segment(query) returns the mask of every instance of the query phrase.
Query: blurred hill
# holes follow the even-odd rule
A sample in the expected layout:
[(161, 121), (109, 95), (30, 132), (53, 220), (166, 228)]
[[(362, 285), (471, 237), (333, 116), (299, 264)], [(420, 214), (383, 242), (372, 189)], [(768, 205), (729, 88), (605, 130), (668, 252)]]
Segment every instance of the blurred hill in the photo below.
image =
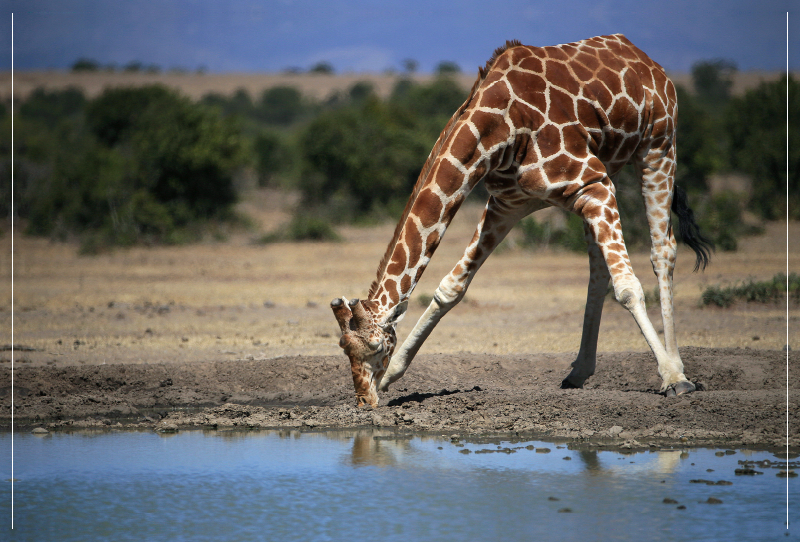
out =
[[(190, 73), (96, 72), (36, 71), (32, 72), (15, 72), (14, 77), (14, 101), (26, 99), (36, 88), (58, 90), (77, 86), (89, 99), (100, 95), (106, 88), (139, 86), (161, 84), (179, 91), (192, 99), (197, 100), (210, 93), (231, 96), (238, 90), (243, 89), (253, 96), (260, 94), (263, 90), (280, 86), (296, 87), (303, 95), (320, 101), (338, 92), (344, 92), (358, 82), (370, 82), (379, 97), (386, 98), (400, 79), (410, 79), (423, 85), (437, 78), (431, 74), (407, 74), (401, 73), (379, 74), (255, 73), (230, 73), (224, 74)], [(731, 94), (737, 97), (756, 87), (762, 82), (777, 81), (782, 72), (750, 71), (734, 73)], [(0, 100), (9, 101), (11, 93), (11, 72), (0, 72)], [(467, 91), (477, 78), (477, 70), (450, 75)], [(691, 91), (693, 87), (691, 73), (670, 73), (671, 80)]]

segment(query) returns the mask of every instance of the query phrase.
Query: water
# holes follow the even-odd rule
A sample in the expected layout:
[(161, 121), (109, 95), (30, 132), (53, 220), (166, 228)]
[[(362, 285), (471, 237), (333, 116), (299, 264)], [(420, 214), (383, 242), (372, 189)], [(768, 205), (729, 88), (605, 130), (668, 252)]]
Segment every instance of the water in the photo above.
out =
[[(393, 438), (391, 433), (363, 431), (317, 433), (283, 432), (183, 432), (173, 435), (138, 432), (55, 433), (44, 436), (15, 434), (14, 528), (11, 532), (10, 433), (0, 434), (3, 461), (0, 521), (4, 540), (66, 541), (115, 540), (281, 540), (493, 541), (504, 540), (797, 540), (797, 529), (785, 529), (787, 479), (776, 477), (777, 470), (759, 468), (763, 475), (735, 476), (739, 459), (777, 461), (769, 452), (740, 452), (719, 457), (709, 448), (624, 454), (611, 451), (577, 451), (542, 442), (499, 443), (500, 447), (517, 448), (515, 453), (475, 453), (497, 450), (498, 444), (468, 443), (461, 448), (446, 440), (429, 437)], [(726, 486), (689, 483), (698, 478), (734, 482)], [(788, 479), (790, 491), (797, 492), (800, 479)], [(538, 453), (525, 447), (549, 448), (551, 453)], [(796, 497), (789, 520), (797, 521)], [(721, 500), (722, 504), (706, 504), (709, 496)], [(678, 504), (664, 504), (665, 497), (677, 500)]]

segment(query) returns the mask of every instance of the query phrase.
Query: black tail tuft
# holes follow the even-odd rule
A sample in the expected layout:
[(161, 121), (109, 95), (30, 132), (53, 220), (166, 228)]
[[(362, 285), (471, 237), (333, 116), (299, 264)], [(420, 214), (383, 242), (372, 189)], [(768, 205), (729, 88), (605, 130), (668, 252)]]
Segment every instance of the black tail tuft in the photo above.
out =
[(688, 199), (684, 190), (675, 185), (671, 209), (679, 217), (679, 231), (682, 242), (696, 252), (696, 264), (694, 269), (695, 273), (698, 269), (705, 269), (709, 262), (710, 256), (710, 252), (714, 250), (714, 245), (712, 241), (701, 234), (698, 226), (695, 221), (693, 212), (688, 203)]

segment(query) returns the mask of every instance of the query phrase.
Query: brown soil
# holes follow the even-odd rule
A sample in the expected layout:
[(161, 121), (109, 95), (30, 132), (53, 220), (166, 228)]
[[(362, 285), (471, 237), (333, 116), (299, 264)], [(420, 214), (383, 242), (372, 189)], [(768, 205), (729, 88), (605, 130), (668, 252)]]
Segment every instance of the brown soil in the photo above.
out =
[[(409, 431), (521, 434), (594, 441), (604, 440), (635, 447), (654, 442), (725, 445), (786, 446), (787, 406), (792, 447), (800, 446), (800, 396), (795, 380), (788, 395), (785, 390), (787, 361), (785, 353), (736, 348), (714, 349), (692, 347), (681, 350), (687, 372), (708, 390), (670, 399), (656, 393), (659, 384), (652, 355), (630, 352), (601, 354), (597, 373), (583, 390), (562, 390), (558, 388), (573, 356), (566, 354), (510, 355), (470, 354), (441, 354), (421, 356), (404, 379), (382, 397), (382, 407), (361, 409), (355, 407), (348, 365), (342, 356), (296, 356), (259, 360), (23, 368), (15, 370), (17, 424), (65, 428), (70, 427), (147, 426), (166, 431), (181, 426), (260, 428), (292, 427), (310, 429), (373, 426)], [(2, 418), (7, 425), (10, 408), (10, 389), (2, 387)], [(792, 351), (788, 361), (794, 374), (800, 366), (800, 355)], [(9, 369), (3, 369), (3, 379), (8, 383)]]
[[(769, 278), (787, 267), (787, 233), (789, 270), (796, 271), (800, 262), (800, 223), (768, 224), (765, 235), (743, 240), (737, 253), (717, 253), (705, 274), (692, 274), (693, 255), (681, 248), (676, 273), (676, 322), (687, 376), (704, 384), (707, 390), (674, 399), (655, 394), (659, 384), (655, 363), (631, 316), (613, 300), (607, 301), (602, 323), (597, 373), (582, 391), (557, 389), (578, 349), (588, 270), (587, 256), (548, 250), (533, 253), (510, 246), (492, 256), (473, 282), (466, 300), (441, 322), (404, 378), (383, 396), (377, 409), (355, 409), (349, 365), (337, 345), (338, 328), (327, 304), (334, 296), (363, 297), (394, 225), (343, 229), (343, 243), (255, 245), (259, 232), (231, 233), (229, 240), (181, 247), (136, 248), (89, 257), (78, 256), (75, 245), (14, 236), (14, 385), (15, 419), (17, 426), (142, 426), (349, 427), (368, 425), (410, 430), (544, 435), (583, 439), (608, 439), (633, 445), (656, 441), (785, 445), (788, 402), (791, 445), (800, 446), (798, 306), (788, 311), (790, 355), (782, 350), (787, 341), (786, 305), (738, 304), (728, 309), (701, 307), (698, 297), (706, 285)], [(401, 339), (423, 311), (422, 294), (431, 294), (470, 240), (480, 209), (466, 206), (456, 218), (415, 293), (407, 318), (398, 329)], [(0, 426), (11, 425), (11, 351), (11, 273), (10, 258), (2, 257), (0, 263)], [(266, 231), (287, 218), (287, 201), (280, 193), (254, 192), (242, 205)], [(655, 287), (647, 253), (632, 254), (633, 266), (647, 291)], [(8, 227), (0, 242), (3, 255), (11, 254)], [(661, 328), (658, 308), (648, 310), (657, 330)]]

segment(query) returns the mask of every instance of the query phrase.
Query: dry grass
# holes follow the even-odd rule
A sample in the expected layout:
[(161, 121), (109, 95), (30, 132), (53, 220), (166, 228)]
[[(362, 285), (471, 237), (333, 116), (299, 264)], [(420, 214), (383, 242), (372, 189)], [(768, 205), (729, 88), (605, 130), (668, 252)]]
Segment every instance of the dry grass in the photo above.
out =
[[(15, 237), (14, 272), (15, 317), (14, 342), (38, 350), (16, 354), (19, 361), (40, 364), (155, 362), (270, 357), (299, 354), (341, 354), (336, 344), (338, 331), (327, 303), (336, 296), (364, 297), (393, 228), (392, 223), (375, 227), (342, 229), (344, 243), (283, 243), (261, 246), (250, 243), (257, 233), (233, 235), (228, 242), (172, 247), (136, 248), (95, 256), (77, 256), (77, 246), (20, 236)], [(493, 353), (576, 352), (579, 344), (589, 264), (584, 255), (555, 252), (529, 252), (512, 249), (492, 255), (473, 283), (465, 301), (442, 321), (422, 352), (484, 352)], [(728, 309), (700, 308), (700, 294), (707, 285), (768, 278), (786, 269), (786, 224), (770, 224), (764, 236), (742, 240), (738, 253), (718, 253), (705, 274), (692, 274), (693, 254), (682, 246), (676, 271), (676, 311), (680, 345), (781, 349), (786, 341), (786, 313), (784, 305), (740, 304)], [(481, 209), (466, 206), (457, 217), (412, 298), (431, 294), (459, 257), (471, 237)], [(648, 350), (631, 316), (612, 299), (606, 302), (599, 351)], [(0, 344), (11, 344), (10, 237), (7, 229), (1, 240)], [(288, 218), (281, 195), (262, 191), (243, 203), (265, 230)], [(646, 290), (656, 285), (647, 253), (633, 254), (633, 265)], [(790, 223), (790, 269), (797, 272), (800, 261), (800, 223)], [(399, 331), (401, 337), (408, 332), (424, 308), (414, 301)], [(792, 344), (799, 344), (795, 323), (800, 317), (800, 309), (791, 309)], [(658, 308), (648, 310), (657, 330), (661, 327)]]

